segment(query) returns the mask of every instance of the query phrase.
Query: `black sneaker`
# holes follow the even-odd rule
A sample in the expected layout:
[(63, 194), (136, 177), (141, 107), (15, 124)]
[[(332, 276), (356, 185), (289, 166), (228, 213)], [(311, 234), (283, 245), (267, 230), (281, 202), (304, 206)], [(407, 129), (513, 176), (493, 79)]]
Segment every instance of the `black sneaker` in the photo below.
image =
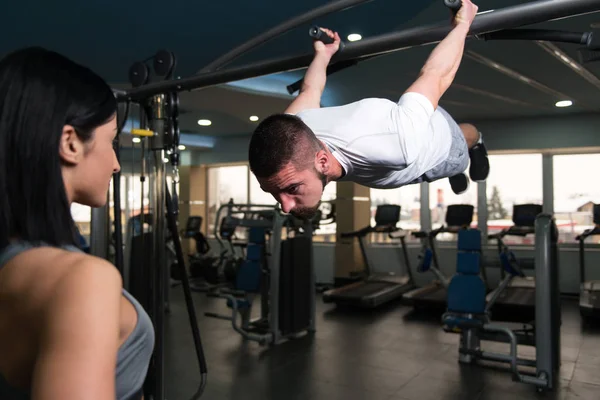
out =
[(459, 195), (466, 192), (468, 190), (469, 186), (469, 180), (466, 175), (467, 174), (461, 173), (459, 174), (448, 178), (452, 189), (455, 194)]
[(471, 180), (477, 182), (486, 180), (489, 174), (490, 169), (488, 156), (487, 151), (483, 142), (478, 143), (469, 150), (470, 164), (469, 173)]

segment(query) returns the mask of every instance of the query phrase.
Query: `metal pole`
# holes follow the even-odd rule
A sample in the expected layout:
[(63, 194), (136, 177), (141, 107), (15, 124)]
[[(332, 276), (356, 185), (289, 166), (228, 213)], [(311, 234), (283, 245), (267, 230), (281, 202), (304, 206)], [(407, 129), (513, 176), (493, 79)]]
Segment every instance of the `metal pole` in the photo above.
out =
[(425, 182), (420, 184), (420, 204), (421, 206), (420, 211), (420, 215), (421, 231), (430, 231), (432, 228), (431, 214), (429, 192), (429, 183)]
[(543, 212), (550, 214), (554, 213), (554, 197), (553, 164), (553, 156), (545, 153), (542, 157), (542, 167), (543, 177), (542, 181), (543, 193)]
[(106, 260), (108, 256), (109, 220), (109, 207), (107, 203), (105, 206), (98, 208), (92, 208), (91, 212), (90, 235), (90, 253), (95, 256), (99, 257)]
[(259, 35), (226, 53), (199, 71), (199, 73), (207, 72), (219, 69), (247, 52), (284, 33), (302, 24), (332, 13), (353, 7), (360, 4), (369, 2), (373, 0), (337, 0), (290, 19)]
[(152, 226), (153, 238), (153, 267), (151, 277), (153, 281), (152, 290), (153, 316), (155, 328), (154, 375), (154, 400), (165, 400), (164, 375), (164, 314), (165, 310), (164, 271), (166, 267), (165, 246), (165, 211), (166, 199), (165, 184), (166, 186), (164, 155), (164, 137), (166, 128), (165, 101), (165, 95), (158, 95), (153, 98), (151, 126), (155, 133), (150, 142), (150, 148), (154, 155), (153, 159), (155, 172), (152, 176), (153, 197), (152, 208), (153, 222)]
[(556, 279), (556, 265), (553, 253), (555, 245), (553, 238), (553, 223), (551, 214), (543, 213), (536, 218), (535, 227), (536, 236), (535, 241), (536, 298), (536, 311), (535, 315), (536, 331), (536, 345), (537, 375), (545, 373), (547, 377), (547, 387), (552, 389), (556, 379), (555, 352), (560, 352), (560, 348), (556, 349), (555, 344), (561, 340), (555, 336), (561, 334), (555, 330), (556, 301), (552, 297), (560, 295), (555, 291)]
[(273, 221), (273, 231), (271, 235), (269, 269), (270, 269), (269, 306), (269, 324), (272, 335), (272, 344), (278, 344), (281, 338), (281, 333), (279, 320), (280, 284), (281, 253), (282, 241), (282, 233), (284, 218), (276, 209)]
[[(195, 75), (185, 79), (153, 83), (129, 90), (126, 94), (116, 93), (119, 99), (137, 100), (147, 98), (160, 93), (192, 90), (244, 79), (307, 67), (313, 59), (312, 53), (297, 56), (264, 61), (219, 71)], [(600, 0), (540, 0), (505, 8), (477, 16), (471, 27), (471, 35), (478, 35), (495, 31), (529, 25), (600, 10)], [(367, 57), (387, 53), (421, 45), (436, 43), (444, 39), (453, 27), (447, 22), (413, 28), (378, 36), (346, 45), (344, 51), (334, 57), (334, 62)]]

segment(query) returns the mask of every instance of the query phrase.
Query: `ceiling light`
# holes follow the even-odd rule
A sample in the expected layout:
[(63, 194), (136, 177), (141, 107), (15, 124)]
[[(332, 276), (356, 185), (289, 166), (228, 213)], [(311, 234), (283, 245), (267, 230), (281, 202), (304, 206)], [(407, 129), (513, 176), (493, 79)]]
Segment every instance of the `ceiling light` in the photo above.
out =
[(163, 162), (166, 163), (168, 163), (169, 162), (169, 158), (163, 158)]
[(185, 145), (180, 145), (179, 144), (178, 149), (183, 151), (184, 149), (185, 151), (186, 147)]
[(198, 120), (198, 125), (203, 126), (209, 126), (213, 123), (209, 120), (207, 119), (202, 119)]
[(250, 116), (249, 119), (250, 121), (254, 122), (258, 121), (259, 117), (254, 115), (252, 116)]
[(137, 137), (133, 137), (135, 138), (132, 138), (132, 142), (135, 143), (141, 143), (141, 139)]
[(572, 106), (573, 102), (570, 100), (562, 100), (564, 101), (558, 101), (555, 105), (556, 107), (560, 107), (559, 108)]
[(347, 36), (347, 40), (351, 42), (358, 41), (362, 39), (362, 37), (361, 35), (356, 33), (352, 33)]

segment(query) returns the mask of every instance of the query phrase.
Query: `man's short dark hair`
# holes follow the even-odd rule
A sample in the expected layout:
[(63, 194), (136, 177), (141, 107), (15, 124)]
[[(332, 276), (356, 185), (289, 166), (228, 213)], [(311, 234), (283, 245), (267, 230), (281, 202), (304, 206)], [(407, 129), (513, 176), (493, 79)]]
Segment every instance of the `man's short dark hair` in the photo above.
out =
[(309, 167), (314, 161), (314, 154), (324, 148), (310, 128), (298, 117), (290, 114), (275, 114), (262, 121), (255, 130), (250, 141), (249, 150), (249, 163), (251, 171), (258, 177), (267, 178), (274, 175), (290, 162), (297, 168), (301, 170)]

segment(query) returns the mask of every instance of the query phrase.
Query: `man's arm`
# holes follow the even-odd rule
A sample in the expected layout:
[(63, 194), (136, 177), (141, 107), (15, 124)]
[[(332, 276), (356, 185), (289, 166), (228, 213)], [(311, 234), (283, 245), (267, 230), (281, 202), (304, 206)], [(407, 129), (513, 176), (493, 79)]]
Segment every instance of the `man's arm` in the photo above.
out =
[(460, 65), (464, 50), (466, 38), (470, 29), (471, 24), (479, 8), (469, 0), (462, 0), (462, 7), (457, 14), (455, 18), (455, 26), (445, 39), (438, 44), (421, 70), (419, 77), (406, 91), (420, 93), (429, 99), (435, 109), (438, 105), (440, 99), (450, 86)]
[(326, 71), (331, 58), (339, 49), (340, 39), (338, 34), (326, 29), (321, 29), (334, 39), (334, 43), (326, 45), (320, 41), (315, 41), (314, 45), (315, 51), (315, 56), (308, 68), (304, 78), (303, 83), (298, 95), (285, 111), (285, 113), (294, 114), (307, 109), (315, 108), (319, 108), (322, 94), (325, 88), (326, 80)]

